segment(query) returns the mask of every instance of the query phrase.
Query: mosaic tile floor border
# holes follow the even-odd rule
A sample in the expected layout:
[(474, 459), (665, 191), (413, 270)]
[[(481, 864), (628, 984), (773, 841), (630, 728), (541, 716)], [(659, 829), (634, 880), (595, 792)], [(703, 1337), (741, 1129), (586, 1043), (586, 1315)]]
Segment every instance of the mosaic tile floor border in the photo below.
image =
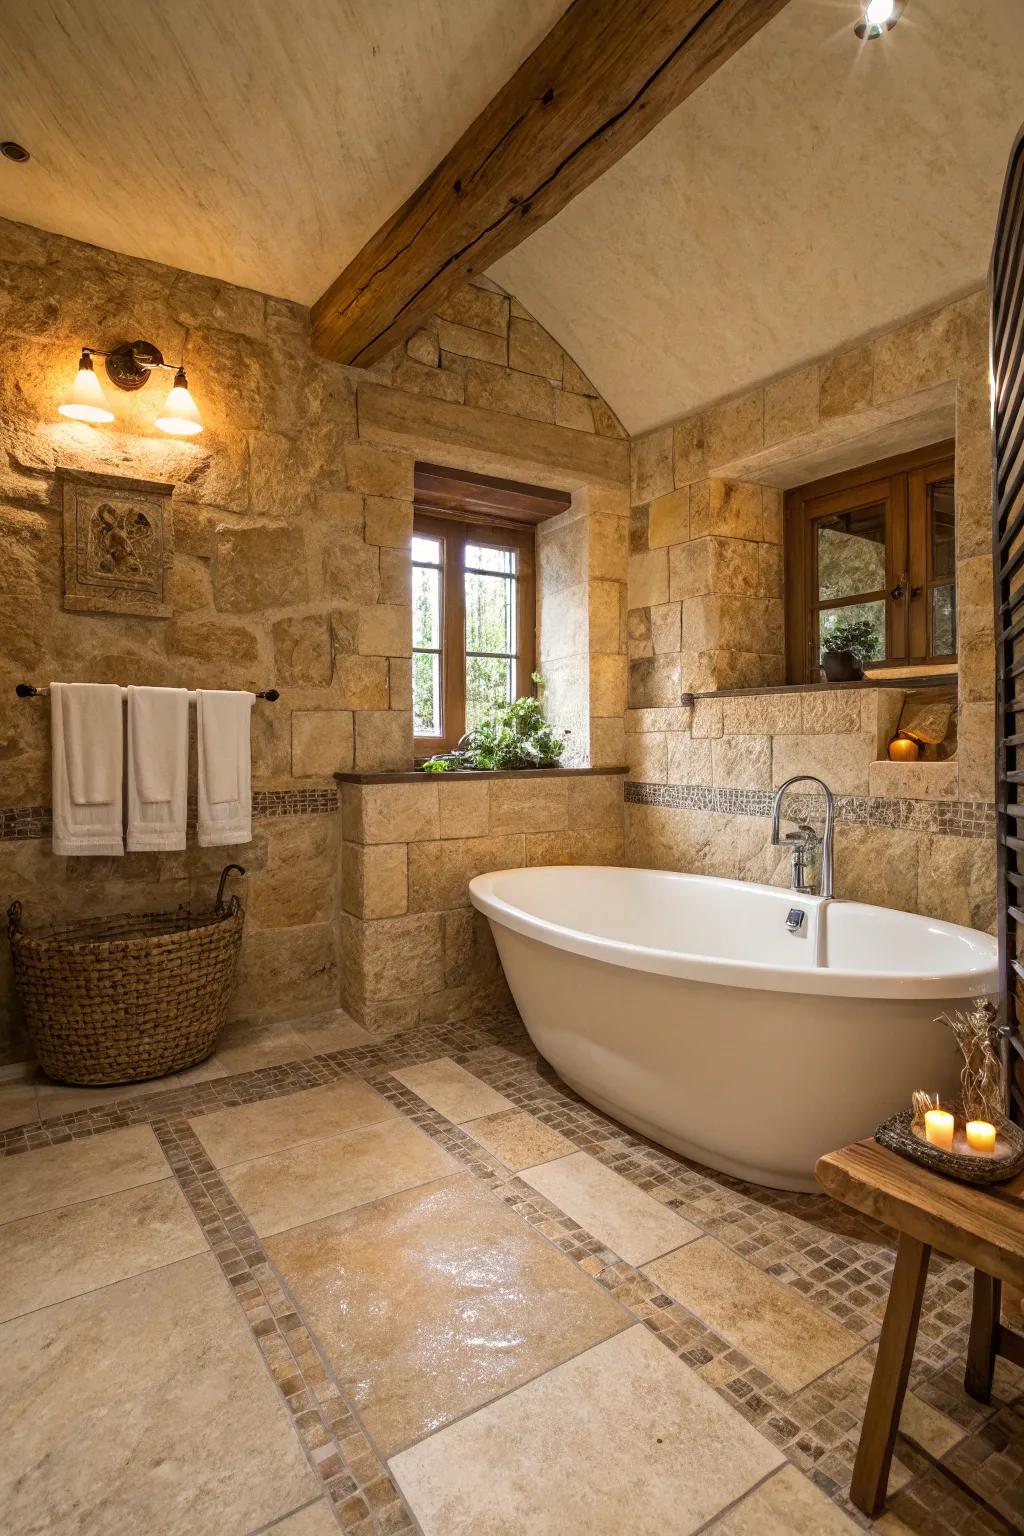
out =
[(184, 1116), (152, 1121), (152, 1129), (241, 1308), (266, 1365), (285, 1402), (308, 1459), (330, 1499), (339, 1527), (348, 1536), (398, 1536), (415, 1531), (414, 1523), (386, 1469), (362, 1431), (351, 1406), (325, 1364), (310, 1333), (262, 1248), (261, 1242)]
[[(186, 1121), (215, 1109), (282, 1096), (355, 1072), (508, 1206), (609, 1292), (862, 1527), (869, 1526), (847, 1499), (864, 1397), (893, 1263), (892, 1235), (879, 1225), (821, 1197), (766, 1190), (712, 1172), (658, 1148), (592, 1109), (568, 1090), (536, 1055), (517, 1021), (496, 1015), (467, 1024), (444, 1027), (93, 1108), (8, 1131), (0, 1139), (0, 1154), (6, 1156), (140, 1122), (150, 1123), (235, 1293), (346, 1536), (410, 1532), (413, 1522), (257, 1237)], [(433, 1109), (392, 1075), (392, 1069), (448, 1055), (519, 1108), (793, 1290), (864, 1340), (863, 1349), (794, 1394), (788, 1395), (764, 1371), (526, 1183), (468, 1132)], [(888, 1510), (908, 1531), (937, 1536), (1022, 1530), (1024, 1507), (1024, 1374), (1001, 1364), (994, 1404), (985, 1409), (964, 1395), (961, 1382), (970, 1302), (970, 1274), (963, 1266), (936, 1256), (928, 1288), (910, 1389), (965, 1432), (942, 1462), (901, 1434)], [(967, 1485), (986, 1503), (966, 1497)]]

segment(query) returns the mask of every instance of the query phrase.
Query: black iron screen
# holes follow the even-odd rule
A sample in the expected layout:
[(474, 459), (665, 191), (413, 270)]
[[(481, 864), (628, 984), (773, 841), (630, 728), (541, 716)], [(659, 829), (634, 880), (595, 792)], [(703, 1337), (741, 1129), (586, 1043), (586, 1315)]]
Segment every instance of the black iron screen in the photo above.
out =
[(991, 361), (993, 388), (993, 528), (997, 696), (996, 700), (998, 912), (999, 955), (1009, 1034), (1011, 1107), (1015, 1119), (1024, 1121), (1024, 798), (1024, 551), (1024, 132), (1020, 133), (1011, 155), (1002, 197), (992, 259)]

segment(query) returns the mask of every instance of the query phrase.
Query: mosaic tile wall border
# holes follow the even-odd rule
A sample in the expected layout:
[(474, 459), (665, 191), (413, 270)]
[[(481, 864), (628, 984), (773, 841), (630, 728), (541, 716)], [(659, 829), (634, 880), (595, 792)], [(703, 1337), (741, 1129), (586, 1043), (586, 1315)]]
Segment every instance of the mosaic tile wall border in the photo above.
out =
[[(976, 838), (995, 837), (995, 806), (988, 802), (932, 801), (847, 795), (836, 796), (836, 813), (838, 821), (865, 826)], [(694, 811), (767, 818), (771, 813), (772, 790), (718, 788), (696, 785), (667, 785), (632, 781), (624, 785), (625, 802)], [(805, 819), (821, 813), (821, 798), (815, 795), (795, 795), (787, 800), (787, 809)]]
[[(934, 801), (843, 795), (836, 797), (837, 819), (851, 824), (975, 838), (995, 837), (995, 806), (989, 802)], [(769, 817), (771, 809), (771, 790), (716, 788), (697, 785), (665, 785), (631, 781), (624, 784), (625, 802), (713, 813)], [(258, 819), (333, 813), (339, 808), (338, 790), (330, 788), (292, 788), (253, 791), (253, 818)], [(51, 810), (45, 806), (0, 806), (0, 842), (46, 837), (52, 831)], [(787, 803), (804, 817), (820, 810), (820, 801), (814, 796), (795, 796)], [(189, 805), (189, 825), (195, 827), (195, 806)]]
[[(340, 807), (337, 788), (309, 788), (254, 790), (252, 812), (254, 819), (270, 819), (304, 815), (333, 813)], [(51, 809), (46, 806), (0, 806), (0, 842), (42, 838), (49, 836), (52, 830)], [(188, 826), (194, 830), (196, 819), (196, 805), (191, 801), (188, 808)]]

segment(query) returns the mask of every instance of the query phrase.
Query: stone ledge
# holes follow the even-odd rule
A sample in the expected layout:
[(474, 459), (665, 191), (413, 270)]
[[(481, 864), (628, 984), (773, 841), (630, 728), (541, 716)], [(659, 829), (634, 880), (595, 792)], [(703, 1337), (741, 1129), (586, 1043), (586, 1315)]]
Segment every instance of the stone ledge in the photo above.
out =
[(410, 771), (378, 772), (338, 771), (334, 776), (339, 783), (366, 785), (459, 782), (487, 782), (498, 779), (531, 780), (546, 778), (562, 778), (584, 776), (624, 776), (629, 772), (628, 765), (606, 767), (556, 768), (509, 770), (454, 770), (428, 774), (420, 770)]
[(958, 677), (955, 672), (916, 677), (904, 674), (845, 682), (824, 682), (771, 685), (680, 694), (681, 707), (691, 706), (694, 700), (736, 698), (832, 691), (893, 689), (897, 688), (906, 691), (929, 687), (957, 686)]

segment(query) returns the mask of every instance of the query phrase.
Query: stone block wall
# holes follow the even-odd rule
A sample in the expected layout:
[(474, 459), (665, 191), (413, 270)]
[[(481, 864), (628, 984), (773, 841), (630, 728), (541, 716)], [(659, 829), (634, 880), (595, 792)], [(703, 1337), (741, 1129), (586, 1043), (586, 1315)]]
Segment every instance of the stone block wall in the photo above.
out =
[(549, 720), (560, 730), (568, 733), (562, 762), (567, 766), (585, 766), (589, 761), (589, 644), (586, 513), (576, 506), (538, 526), (536, 538), (538, 607), (538, 666), (545, 684), (544, 701)]
[[(799, 771), (821, 775), (842, 798), (836, 848), (838, 893), (989, 928), (994, 918), (994, 678), (987, 293), (983, 291), (631, 443), (631, 517), (628, 634), (629, 664), (627, 862), (785, 882), (789, 857), (768, 847), (767, 814), (771, 789)], [(955, 435), (959, 668), (957, 761), (901, 765), (884, 760), (902, 697), (898, 690), (789, 691), (732, 698), (703, 698), (684, 708), (681, 695), (777, 685), (783, 681), (782, 503), (784, 490), (827, 474)]]
[[(922, 913), (975, 927), (991, 929), (995, 914), (994, 814), (990, 803), (961, 801), (955, 794), (956, 763), (921, 763), (911, 778), (907, 766), (877, 762), (896, 728), (903, 697), (902, 690), (849, 688), (702, 699), (677, 710), (635, 710), (628, 716), (631, 774), (626, 790), (626, 844), (628, 864), (789, 885), (790, 852), (770, 844), (770, 807), (773, 790), (797, 772), (823, 777), (838, 798), (835, 843), (835, 894), (845, 898)], [(824, 802), (811, 787), (786, 799), (788, 822), (797, 815), (822, 830)], [(899, 776), (878, 786), (877, 769), (897, 769)]]
[[(588, 379), (516, 301), (484, 280), (453, 292), (438, 315), (371, 371), (332, 365), (311, 353), (307, 311), (293, 304), (0, 220), (0, 649), (7, 681), (64, 679), (280, 689), (281, 701), (254, 711), (255, 837), (248, 849), (93, 861), (54, 860), (48, 846), (49, 736), (46, 706), (0, 694), (0, 897), (25, 897), (30, 921), (206, 899), (232, 851), (247, 865), (249, 919), (236, 1010), (283, 1015), (333, 1006), (340, 994), (382, 1030), (502, 994), (485, 939), (465, 908), (465, 882), (481, 864), (569, 858), (735, 871), (762, 868), (764, 798), (781, 773), (814, 765), (844, 785), (843, 838), (871, 850), (839, 876), (865, 895), (983, 921), (989, 887), (993, 669), (986, 295), (977, 295), (631, 443)], [(496, 781), (485, 812), (464, 797), (471, 832), (441, 811), (458, 803), (458, 784), (412, 786), (425, 805), (438, 796), (437, 830), (367, 836), (360, 815), (340, 826), (334, 773), (408, 769), (412, 754), (408, 549), (416, 459), (569, 489), (571, 509), (540, 534), (540, 655), (553, 715), (571, 728), (570, 763), (631, 764), (625, 849), (601, 790), (566, 788), (563, 815), (532, 805), (511, 825)], [(961, 726), (957, 765), (905, 770), (870, 758), (870, 725), (846, 699), (811, 703), (777, 721), (680, 705), (680, 694), (777, 680), (781, 674), (781, 491), (831, 470), (949, 435), (956, 425)], [(61, 470), (82, 469), (172, 484), (173, 547), (167, 619), (72, 613), (62, 607)], [(105, 347), (142, 335), (185, 364), (206, 428), (199, 439), (175, 442), (153, 428), (161, 381), (131, 396), (112, 391), (118, 419), (97, 429), (58, 416), (82, 345)], [(0, 1063), (23, 1055), (6, 953), (0, 961)], [(868, 876), (898, 866), (873, 891)]]
[[(784, 679), (784, 621), (782, 597), (782, 497), (777, 488), (716, 478), (700, 480), (659, 494), (633, 507), (630, 526), (629, 697), (633, 707), (672, 707), (682, 693), (783, 683)], [(643, 477), (639, 485), (654, 488), (668, 479), (667, 465), (659, 478)]]
[(342, 1001), (351, 1014), (381, 1036), (424, 1022), (443, 1022), (507, 1003), (508, 993), (486, 921), (469, 906), (468, 883), (478, 874), (497, 869), (547, 864), (623, 863), (623, 802), (621, 774), (584, 774), (537, 778), (483, 777), (472, 779), (424, 778), (418, 782), (370, 783), (345, 782), (342, 786)]
[(624, 490), (618, 493), (594, 489), (566, 512), (537, 528), (539, 611), (539, 664), (546, 683), (545, 704), (551, 720), (569, 732), (563, 763), (567, 766), (618, 766), (624, 762), (623, 720), (627, 689), (626, 622), (628, 499)]
[[(235, 1007), (246, 1012), (298, 1013), (336, 1005), (340, 982), (341, 839), (334, 774), (339, 770), (404, 770), (412, 766), (409, 543), (416, 457), (569, 489), (585, 530), (591, 505), (615, 497), (623, 530), (628, 516), (628, 451), (622, 428), (578, 368), (513, 299), (485, 282), (453, 292), (441, 313), (371, 371), (327, 363), (310, 350), (308, 313), (301, 306), (0, 220), (0, 655), (6, 682), (0, 698), (0, 898), (26, 897), (29, 922), (210, 897), (221, 864), (236, 856), (249, 869), (246, 947)], [(12, 685), (21, 678), (45, 684), (54, 679), (281, 690), (280, 702), (257, 704), (253, 719), (254, 842), (249, 848), (109, 861), (55, 860), (48, 850), (49, 728), (46, 703), (16, 701)], [(62, 469), (125, 475), (172, 484), (173, 558), (167, 574), (172, 616), (159, 619), (66, 612), (62, 604)], [(117, 419), (98, 428), (62, 419), (56, 409), (73, 380), (81, 346), (110, 347), (139, 336), (153, 341), (171, 361), (183, 358), (205, 427), (196, 440), (173, 440), (153, 426), (165, 376), (130, 395), (105, 384)], [(24, 1055), (6, 952), (0, 960), (0, 1063)], [(625, 590), (625, 541), (620, 569), (612, 575)]]

